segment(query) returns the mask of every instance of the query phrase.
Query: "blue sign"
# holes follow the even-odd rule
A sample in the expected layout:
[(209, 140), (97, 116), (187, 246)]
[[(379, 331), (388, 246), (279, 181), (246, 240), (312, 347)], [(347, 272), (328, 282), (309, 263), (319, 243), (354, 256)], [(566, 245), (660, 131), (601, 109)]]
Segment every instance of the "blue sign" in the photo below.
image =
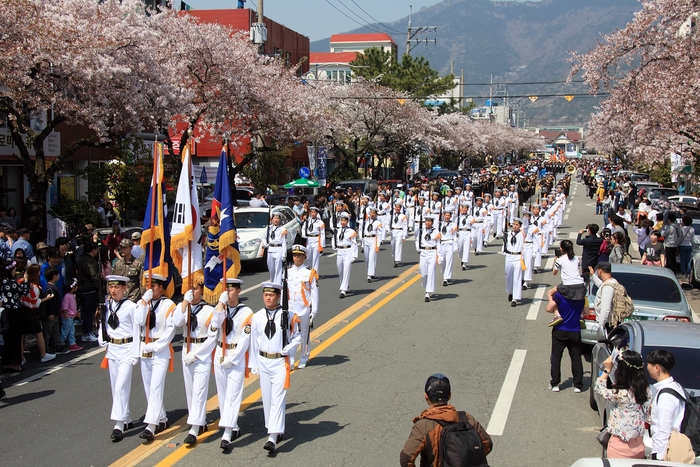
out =
[(321, 185), (325, 185), (326, 181), (327, 167), (327, 148), (322, 146), (318, 148), (318, 155), (316, 172), (317, 176), (317, 180)]
[(207, 183), (208, 181), (207, 173), (204, 166), (203, 165), (200, 177), (200, 183), (203, 184)]
[(299, 169), (299, 176), (302, 178), (308, 178), (310, 175), (310, 171), (308, 167), (307, 167), (304, 166)]

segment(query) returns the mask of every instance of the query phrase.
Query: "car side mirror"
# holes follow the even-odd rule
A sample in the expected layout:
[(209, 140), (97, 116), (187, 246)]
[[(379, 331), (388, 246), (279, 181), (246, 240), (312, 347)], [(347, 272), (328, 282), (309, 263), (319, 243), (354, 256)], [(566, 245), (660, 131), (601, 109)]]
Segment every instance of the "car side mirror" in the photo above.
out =
[(681, 285), (681, 289), (685, 291), (689, 291), (694, 290), (694, 286), (692, 284), (683, 282)]
[(602, 343), (608, 343), (609, 339), (608, 338), (608, 334), (606, 329), (605, 326), (599, 326), (597, 330), (596, 338), (597, 342)]

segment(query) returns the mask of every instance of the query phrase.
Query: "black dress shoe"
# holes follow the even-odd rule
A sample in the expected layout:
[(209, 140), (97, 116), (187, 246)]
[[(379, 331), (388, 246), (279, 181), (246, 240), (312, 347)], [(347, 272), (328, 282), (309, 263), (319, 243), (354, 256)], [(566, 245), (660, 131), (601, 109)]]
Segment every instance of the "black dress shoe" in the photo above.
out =
[(426, 296), (424, 300), (426, 303), (430, 301), (430, 297), (428, 296)]
[(345, 298), (346, 294), (345, 292), (341, 292), (339, 296), (340, 300), (341, 299)]
[(124, 431), (134, 428), (134, 425), (133, 420), (132, 422), (124, 423)]
[(196, 445), (197, 441), (197, 437), (194, 435), (190, 433), (186, 436), (186, 437), (184, 441), (185, 444), (192, 446), (192, 445)]
[(539, 272), (537, 268), (534, 268), (533, 271), (534, 274), (538, 274)]
[(157, 434), (167, 429), (168, 427), (168, 426), (167, 422), (162, 422), (158, 424), (156, 428), (155, 434)]
[(263, 448), (265, 450), (271, 453), (273, 453), (275, 450), (276, 444), (271, 441), (268, 440), (265, 444)]
[(396, 262), (394, 262), (394, 266), (392, 267), (397, 268), (398, 267), (398, 263)]
[(464, 265), (462, 265), (461, 269), (463, 270), (461, 271), (466, 271), (467, 267)]
[(198, 435), (200, 435), (208, 431), (208, 426), (205, 424), (204, 426), (200, 426), (198, 431)]
[(372, 281), (371, 277), (368, 277), (367, 280), (368, 283), (371, 283)]
[(448, 281), (446, 280), (444, 280), (442, 285), (445, 286), (449, 285), (448, 284)]
[(516, 307), (517, 304), (515, 300), (514, 299), (511, 303), (511, 307)]
[(284, 434), (278, 434), (276, 440), (277, 444), (278, 443), (284, 439)]
[(240, 433), (239, 430), (234, 430), (233, 432), (232, 430), (231, 441), (232, 441), (238, 438)]
[(123, 431), (118, 429), (114, 429), (112, 432), (111, 437), (110, 437), (113, 441), (118, 442), (122, 440), (124, 436), (123, 433)]
[(225, 451), (232, 449), (232, 444), (230, 441), (224, 440), (222, 439), (220, 443), (220, 448)]
[(509, 294), (508, 297), (508, 301), (512, 301), (513, 299), (513, 298), (512, 294)]
[(528, 288), (527, 284), (523, 284), (522, 286), (522, 290), (527, 290)]
[(146, 429), (139, 435), (139, 438), (143, 439), (147, 441), (153, 441), (155, 436), (150, 430)]

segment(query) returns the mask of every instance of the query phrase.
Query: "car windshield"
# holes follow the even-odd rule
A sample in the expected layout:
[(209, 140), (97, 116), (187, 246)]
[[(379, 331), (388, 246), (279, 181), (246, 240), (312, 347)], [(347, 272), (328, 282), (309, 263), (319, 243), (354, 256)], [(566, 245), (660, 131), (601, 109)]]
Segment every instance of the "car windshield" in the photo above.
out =
[[(614, 272), (613, 277), (626, 288), (627, 292), (634, 302), (637, 300), (642, 301), (672, 303), (681, 303), (681, 291), (674, 281), (666, 277), (643, 274), (639, 272), (627, 273)], [(594, 296), (597, 292), (597, 287), (593, 286), (591, 291)]]
[[(652, 350), (661, 349), (671, 352), (675, 359), (675, 365), (671, 372), (674, 379), (681, 384), (684, 388), (688, 388), (697, 390), (700, 389), (700, 372), (697, 371), (697, 362), (700, 361), (700, 349), (691, 348), (658, 347), (650, 346), (645, 346), (642, 350), (642, 355), (645, 361), (647, 356)], [(649, 378), (651, 384), (656, 382)]]
[(700, 224), (692, 224), (692, 226), (694, 230), (694, 235), (700, 235)]
[(267, 212), (236, 212), (234, 216), (236, 228), (240, 229), (244, 228), (253, 229), (265, 229), (268, 225), (268, 216)]

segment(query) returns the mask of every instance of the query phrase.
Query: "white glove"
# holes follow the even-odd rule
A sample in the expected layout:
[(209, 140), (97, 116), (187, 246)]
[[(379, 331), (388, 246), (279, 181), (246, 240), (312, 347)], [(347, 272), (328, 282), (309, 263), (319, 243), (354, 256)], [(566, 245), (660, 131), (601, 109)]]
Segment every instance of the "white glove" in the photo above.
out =
[(130, 362), (130, 363), (132, 366), (136, 366), (138, 364), (139, 360), (139, 358), (135, 357), (131, 357)]
[(142, 346), (142, 353), (152, 353), (154, 350), (153, 345), (149, 343)]
[(280, 353), (281, 353), (281, 355), (285, 356), (289, 355), (291, 351), (293, 351), (294, 344), (289, 344), (283, 348)]
[(258, 368), (251, 368), (250, 371), (251, 374), (258, 375), (259, 373), (259, 372)]
[(225, 369), (227, 369), (233, 366), (233, 361), (228, 358), (225, 358), (223, 362), (222, 362), (220, 366)]
[(153, 297), (153, 291), (150, 289), (148, 289), (142, 296), (142, 300), (147, 303), (151, 301)]
[(196, 356), (194, 352), (189, 352), (183, 356), (183, 362), (187, 365), (189, 365), (195, 362), (196, 360)]
[(194, 298), (193, 296), (193, 292), (192, 290), (188, 290), (184, 295), (184, 300), (188, 302), (188, 303), (192, 303)]
[(228, 293), (229, 292), (225, 291), (221, 293), (219, 300), (220, 303), (227, 306), (229, 298)]

